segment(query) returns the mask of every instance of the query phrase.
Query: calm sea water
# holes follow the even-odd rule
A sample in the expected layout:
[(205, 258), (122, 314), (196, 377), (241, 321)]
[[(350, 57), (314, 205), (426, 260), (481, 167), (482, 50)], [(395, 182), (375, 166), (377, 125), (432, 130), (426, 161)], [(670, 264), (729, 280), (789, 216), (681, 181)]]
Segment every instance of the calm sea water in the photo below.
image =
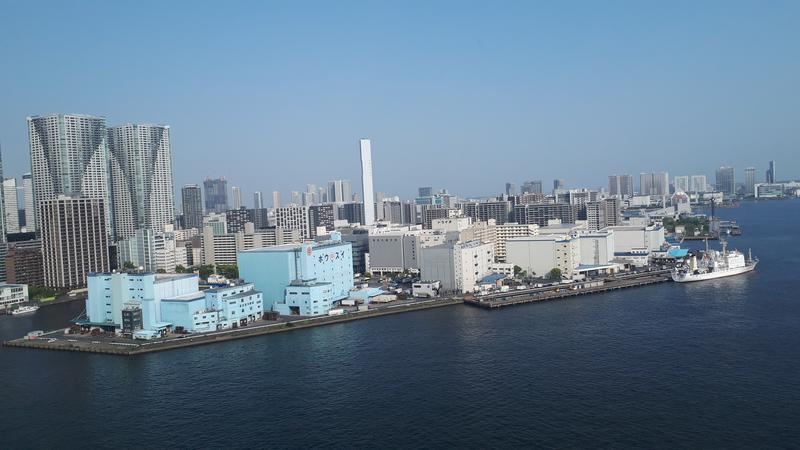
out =
[[(798, 243), (800, 201), (745, 203), (738, 209), (720, 210), (721, 216), (738, 219), (745, 236), (731, 239), (731, 247), (750, 248), (762, 259), (756, 274), (687, 285), (671, 284), (494, 311), (457, 306), (131, 358), (0, 348), (0, 448), (114, 447), (119, 448), (294, 447), (361, 448), (365, 447), (484, 448), (535, 447), (564, 448), (609, 447), (671, 448), (800, 447), (800, 247)], [(81, 310), (80, 304), (45, 307), (31, 317), (0, 317), (0, 338), (16, 337), (31, 329), (58, 327)]]

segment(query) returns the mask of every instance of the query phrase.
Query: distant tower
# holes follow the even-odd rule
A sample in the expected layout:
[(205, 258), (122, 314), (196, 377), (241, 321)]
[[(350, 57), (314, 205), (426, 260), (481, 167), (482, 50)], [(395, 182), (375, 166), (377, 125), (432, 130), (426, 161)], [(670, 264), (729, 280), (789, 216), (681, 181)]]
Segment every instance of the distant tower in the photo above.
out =
[(26, 231), (31, 232), (36, 231), (36, 215), (34, 207), (33, 182), (31, 173), (27, 173), (22, 176), (23, 195), (24, 199), (25, 223)]
[(553, 184), (553, 188), (554, 190), (563, 189), (565, 185), (565, 183), (563, 179), (554, 179)]
[(263, 209), (263, 200), (262, 193), (259, 191), (255, 191), (253, 195), (254, 203), (253, 208), (256, 209)]
[(232, 189), (232, 195), (233, 209), (236, 210), (240, 209), (243, 206), (241, 189), (239, 187), (233, 186)]
[(227, 192), (227, 180), (223, 177), (216, 179), (206, 178), (204, 181), (205, 206), (206, 212), (213, 212), (220, 213), (224, 212), (228, 209)]
[(181, 189), (182, 209), (184, 220), (184, 227), (187, 229), (195, 228), (202, 231), (203, 225), (203, 213), (201, 195), (201, 188), (196, 184), (187, 184)]
[(756, 169), (753, 167), (749, 167), (745, 169), (745, 186), (746, 194), (751, 196), (755, 194), (756, 174)]
[(281, 207), (280, 195), (280, 191), (274, 191), (273, 190), (272, 195), (273, 208), (277, 208)]
[(769, 184), (775, 183), (775, 162), (776, 161), (773, 160), (769, 161), (769, 167), (767, 171), (766, 172), (766, 183), (771, 183)]
[(6, 233), (20, 233), (19, 217), (19, 213), (17, 204), (18, 200), (17, 191), (16, 178), (6, 178), (3, 182), (3, 197), (5, 216)]
[(362, 186), (364, 210), (364, 225), (373, 225), (375, 216), (372, 164), (371, 147), (371, 143), (369, 139), (360, 139), (360, 146), (362, 173)]

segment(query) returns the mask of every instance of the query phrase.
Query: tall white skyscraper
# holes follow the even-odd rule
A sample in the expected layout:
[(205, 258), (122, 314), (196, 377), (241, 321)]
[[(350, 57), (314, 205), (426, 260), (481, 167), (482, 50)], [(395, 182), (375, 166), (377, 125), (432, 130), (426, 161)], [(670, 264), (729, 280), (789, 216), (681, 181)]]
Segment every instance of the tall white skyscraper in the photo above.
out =
[(16, 179), (14, 178), (6, 178), (3, 182), (3, 198), (5, 217), (6, 233), (20, 233), (19, 219), (19, 215), (17, 203), (18, 201)]
[(664, 196), (669, 194), (669, 180), (667, 172), (654, 172), (650, 173), (640, 173), (640, 195)]
[(26, 231), (31, 232), (36, 231), (36, 217), (34, 203), (33, 182), (31, 173), (27, 173), (22, 175), (23, 200), (25, 215)]
[[(101, 199), (106, 207), (111, 204), (110, 181), (108, 166), (108, 138), (105, 118), (86, 115), (55, 114), (46, 116), (27, 117), (34, 192), (35, 214), (38, 218), (40, 202), (56, 198), (60, 195)], [(112, 229), (110, 207), (105, 210), (107, 229)]]
[(273, 190), (272, 195), (273, 208), (279, 208), (281, 205), (280, 196), (280, 192), (278, 191), (274, 191)]
[(112, 205), (115, 237), (119, 240), (134, 236), (136, 229), (150, 229), (157, 233), (163, 232), (165, 227), (174, 223), (173, 179), (170, 140), (170, 127), (165, 125), (137, 124), (125, 124), (108, 129), (108, 142), (111, 158)]
[(364, 225), (368, 226), (374, 224), (375, 212), (372, 166), (371, 143), (369, 139), (360, 139), (360, 145), (362, 176), (362, 190), (364, 209)]
[(236, 186), (232, 186), (231, 191), (232, 189), (232, 209), (239, 209), (243, 206), (241, 189), (240, 188)]
[(263, 200), (262, 193), (259, 191), (255, 191), (253, 195), (254, 203), (253, 208), (256, 209), (263, 209)]

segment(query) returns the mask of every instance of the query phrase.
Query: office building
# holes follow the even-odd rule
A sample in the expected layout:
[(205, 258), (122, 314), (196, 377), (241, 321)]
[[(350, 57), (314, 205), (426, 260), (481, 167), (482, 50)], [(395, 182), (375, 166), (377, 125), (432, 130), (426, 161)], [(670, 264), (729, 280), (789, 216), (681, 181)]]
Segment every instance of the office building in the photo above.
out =
[(14, 305), (27, 302), (29, 300), (28, 293), (28, 286), (24, 284), (8, 283), (0, 283), (0, 310), (7, 310)]
[(309, 214), (309, 206), (304, 206), (295, 205), (276, 208), (275, 215), (276, 226), (279, 228), (299, 231), (304, 239), (313, 239), (315, 230), (312, 230)]
[(506, 182), (505, 185), (505, 193), (507, 196), (511, 196), (516, 195), (516, 186), (514, 183)]
[(692, 175), (690, 178), (690, 192), (695, 193), (702, 193), (707, 192), (708, 188), (706, 187), (708, 186), (707, 179), (705, 175)]
[(34, 203), (33, 182), (31, 173), (27, 173), (22, 176), (23, 199), (25, 223), (25, 228), (27, 232), (31, 232), (36, 231), (36, 216)]
[(226, 219), (226, 225), (227, 233), (234, 233), (244, 231), (245, 225), (247, 223), (254, 223), (253, 210), (242, 207), (238, 209), (227, 210), (225, 215)]
[(726, 196), (730, 196), (732, 197), (736, 195), (735, 172), (733, 167), (723, 166), (716, 170), (715, 185), (715, 192), (721, 192)]
[(509, 214), (511, 211), (511, 205), (510, 201), (501, 200), (497, 201), (479, 202), (476, 208), (477, 221), (485, 222), (490, 220), (494, 220), (496, 224), (500, 225), (509, 221)]
[(213, 179), (207, 177), (204, 181), (205, 208), (206, 212), (223, 213), (229, 209), (228, 205), (227, 188), (227, 180), (223, 177)]
[(86, 285), (86, 278), (89, 273), (109, 271), (111, 266), (109, 251), (108, 233), (106, 227), (105, 203), (102, 199), (94, 198), (60, 196), (56, 198), (39, 201), (40, 219), (39, 223), (42, 240), (42, 250), (44, 269), (45, 285), (54, 288), (79, 288)]
[(423, 280), (440, 281), (442, 290), (446, 291), (463, 293), (472, 292), (480, 280), (491, 273), (490, 268), (494, 263), (494, 249), (492, 244), (476, 241), (447, 243), (441, 245), (428, 247), (421, 249), (422, 266), (420, 275)]
[(626, 174), (620, 175), (611, 175), (608, 177), (609, 183), (609, 195), (621, 197), (629, 197), (634, 195), (633, 180), (633, 176)]
[(38, 218), (41, 202), (56, 199), (61, 195), (69, 197), (82, 197), (102, 200), (105, 216), (105, 230), (113, 236), (113, 227), (109, 205), (111, 204), (108, 152), (108, 136), (105, 118), (85, 115), (56, 114), (45, 116), (27, 117), (33, 184), (35, 226), (38, 230)]
[(233, 204), (232, 209), (237, 210), (243, 207), (242, 194), (241, 189), (236, 186), (231, 187), (232, 195), (232, 202)]
[(327, 202), (334, 203), (348, 202), (352, 201), (352, 184), (350, 180), (336, 180), (328, 182)]
[(565, 183), (563, 179), (554, 179), (553, 184), (553, 190), (554, 192), (558, 190), (566, 188), (565, 187)]
[[(0, 183), (0, 282), (6, 281), (6, 270), (7, 240), (7, 232), (6, 223), (5, 204), (4, 183)], [(2, 156), (0, 153), (0, 180), (3, 180), (3, 167)]]
[(543, 194), (542, 185), (542, 180), (535, 180), (533, 181), (527, 181), (522, 184), (521, 194)]
[(9, 242), (5, 260), (6, 278), (6, 282), (11, 283), (24, 284), (30, 286), (44, 286), (44, 280), (43, 261), (41, 244), (41, 240), (33, 238), (25, 241), (17, 242)]
[(314, 235), (318, 235), (317, 231), (323, 228), (326, 233), (334, 230), (334, 223), (336, 216), (336, 206), (333, 204), (322, 204), (320, 205), (314, 205), (309, 207), (309, 217), (310, 225), (315, 231)]
[(137, 229), (146, 228), (162, 233), (165, 226), (174, 224), (173, 181), (170, 142), (170, 127), (164, 125), (126, 124), (108, 129), (108, 145), (110, 152), (110, 177), (112, 185), (112, 213), (114, 234), (117, 240), (127, 238), (133, 235)]
[(365, 219), (364, 212), (364, 207), (363, 203), (357, 202), (349, 202), (337, 205), (337, 220), (344, 220), (351, 224), (364, 224)]
[(164, 272), (173, 273), (178, 265), (188, 268), (189, 264), (186, 245), (179, 245), (176, 233), (169, 227), (165, 232), (155, 232), (150, 229), (138, 229), (134, 235), (117, 243), (117, 254), (120, 267), (124, 267), (125, 263), (130, 263), (135, 267), (142, 267), (144, 271)]
[(18, 204), (17, 189), (16, 178), (6, 178), (3, 182), (2, 191), (3, 197), (2, 199), (4, 203), (3, 207), (5, 216), (6, 233), (20, 233), (20, 226)]
[(690, 180), (689, 176), (675, 176), (673, 184), (675, 192), (683, 192), (688, 193), (690, 190)]
[(757, 183), (754, 187), (754, 194), (756, 198), (779, 198), (785, 196), (785, 185), (780, 183)]
[(756, 173), (756, 169), (753, 167), (747, 167), (745, 170), (745, 191), (746, 195), (751, 196), (755, 195)]
[(251, 224), (246, 224), (244, 230), (236, 233), (215, 234), (211, 228), (204, 229), (201, 240), (202, 251), (199, 258), (203, 264), (222, 264), (231, 265), (237, 263), (237, 252), (271, 246), (302, 242), (304, 238), (299, 230), (292, 230), (275, 227), (269, 227), (265, 229), (255, 230)]
[(766, 184), (772, 184), (776, 183), (775, 164), (775, 160), (770, 160), (772, 161), (769, 161), (768, 169), (766, 172)]
[(190, 229), (192, 228), (201, 229), (203, 225), (203, 218), (202, 199), (201, 188), (196, 184), (186, 184), (181, 190), (182, 208), (184, 224), (184, 228)]
[(270, 216), (269, 211), (266, 207), (261, 209), (254, 209), (250, 210), (252, 215), (253, 222), (255, 229), (267, 229), (270, 225)]
[(227, 215), (224, 213), (211, 213), (203, 216), (203, 229), (207, 228), (211, 228), (213, 234), (218, 235), (224, 234), (228, 233), (227, 224)]
[(301, 196), (299, 191), (291, 191), (290, 194), (290, 205), (296, 206), (300, 206), (302, 205)]
[(263, 291), (264, 311), (276, 311), (284, 315), (293, 315), (314, 316), (325, 315), (343, 299), (348, 298), (353, 285), (352, 247), (350, 243), (341, 241), (339, 233), (333, 232), (329, 241), (285, 245), (239, 252), (238, 257), (240, 275), (255, 285), (256, 289)]
[(260, 191), (255, 191), (253, 195), (253, 209), (263, 209), (264, 207), (263, 199), (262, 194)]
[(371, 143), (370, 139), (361, 139), (359, 143), (360, 147), (362, 178), (362, 187), (364, 218), (364, 225), (369, 226), (373, 224), (375, 220), (375, 210), (372, 164)]
[(667, 172), (654, 172), (650, 173), (640, 173), (640, 195), (661, 196), (669, 195), (669, 177)]
[(434, 220), (438, 219), (451, 218), (459, 216), (461, 212), (460, 210), (441, 207), (424, 208), (423, 229), (433, 229), (432, 225)]

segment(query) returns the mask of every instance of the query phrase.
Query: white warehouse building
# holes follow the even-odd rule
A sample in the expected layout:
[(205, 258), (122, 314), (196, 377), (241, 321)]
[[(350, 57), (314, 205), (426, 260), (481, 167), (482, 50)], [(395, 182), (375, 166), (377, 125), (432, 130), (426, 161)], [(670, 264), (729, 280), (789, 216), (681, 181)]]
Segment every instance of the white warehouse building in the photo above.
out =
[(426, 280), (437, 280), (441, 282), (441, 288), (446, 291), (457, 291), (463, 293), (472, 292), (480, 279), (491, 273), (490, 267), (494, 262), (494, 248), (492, 244), (474, 240), (461, 243), (450, 243), (442, 245), (422, 248), (421, 253), (422, 266), (421, 277)]

